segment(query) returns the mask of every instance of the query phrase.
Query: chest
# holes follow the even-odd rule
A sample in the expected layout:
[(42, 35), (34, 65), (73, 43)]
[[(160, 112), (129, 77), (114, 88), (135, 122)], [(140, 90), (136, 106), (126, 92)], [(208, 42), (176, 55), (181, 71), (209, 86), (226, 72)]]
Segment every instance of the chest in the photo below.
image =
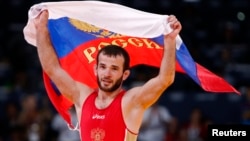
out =
[[(106, 105), (107, 104), (99, 105), (98, 109), (97, 106), (94, 101), (91, 103), (86, 103), (84, 107), (83, 105), (81, 120), (80, 124), (81, 136), (86, 140), (92, 140), (96, 138), (104, 140), (112, 140), (111, 138), (115, 137), (117, 138), (119, 136), (124, 137), (124, 132), (126, 129), (126, 127), (123, 119), (121, 107), (121, 103), (119, 102), (113, 102)], [(114, 133), (118, 135), (118, 136), (114, 135)]]
[(110, 99), (106, 100), (102, 100), (96, 99), (94, 102), (94, 106), (98, 109), (103, 110), (101, 109), (106, 110), (109, 106), (113, 106), (111, 104), (113, 100)]

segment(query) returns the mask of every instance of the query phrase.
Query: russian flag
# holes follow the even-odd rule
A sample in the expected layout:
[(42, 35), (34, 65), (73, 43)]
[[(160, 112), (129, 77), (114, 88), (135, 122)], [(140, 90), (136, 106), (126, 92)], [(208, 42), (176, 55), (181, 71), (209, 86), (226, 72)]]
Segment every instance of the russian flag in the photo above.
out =
[[(24, 36), (26, 41), (31, 45), (36, 46), (35, 31), (32, 19), (36, 17), (42, 10), (47, 9), (49, 12), (49, 21), (48, 25), (51, 36), (51, 39), (61, 65), (74, 79), (84, 83), (93, 88), (97, 88), (97, 84), (93, 69), (95, 62), (95, 58), (99, 49), (109, 44), (113, 44), (118, 45), (124, 48), (129, 52), (131, 59), (131, 67), (141, 64), (157, 67), (160, 66), (163, 50), (163, 35), (168, 34), (171, 30), (166, 20), (168, 16), (141, 11), (117, 4), (98, 1), (64, 1), (62, 2), (49, 2), (36, 4), (31, 7), (29, 11), (29, 16), (27, 24), (24, 29)], [(222, 78), (216, 75), (201, 65), (194, 61), (187, 48), (180, 36), (178, 36), (176, 46), (176, 72), (186, 74), (203, 89), (208, 92), (225, 93), (233, 93), (240, 94), (237, 90)], [(69, 109), (73, 104), (61, 94), (53, 83), (45, 73), (43, 73), (45, 87), (49, 97), (54, 106), (70, 126), (72, 125), (70, 116), (68, 112)]]

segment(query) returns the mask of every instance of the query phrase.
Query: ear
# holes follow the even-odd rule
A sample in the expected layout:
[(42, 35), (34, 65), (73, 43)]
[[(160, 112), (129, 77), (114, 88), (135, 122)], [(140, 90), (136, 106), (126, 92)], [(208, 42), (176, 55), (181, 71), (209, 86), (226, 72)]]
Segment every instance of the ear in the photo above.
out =
[(97, 67), (96, 63), (93, 67), (94, 73), (96, 77), (97, 75)]
[(130, 74), (130, 70), (125, 70), (125, 72), (123, 74), (123, 81), (127, 79)]

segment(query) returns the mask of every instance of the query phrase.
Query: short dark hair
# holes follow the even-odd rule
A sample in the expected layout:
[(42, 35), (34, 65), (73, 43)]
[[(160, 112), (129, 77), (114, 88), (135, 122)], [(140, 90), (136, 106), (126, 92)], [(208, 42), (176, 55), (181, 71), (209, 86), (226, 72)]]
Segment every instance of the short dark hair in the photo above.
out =
[(106, 55), (110, 57), (113, 57), (111, 56), (115, 57), (119, 55), (123, 56), (124, 58), (123, 71), (127, 70), (128, 68), (129, 70), (130, 64), (130, 58), (128, 52), (123, 48), (119, 46), (115, 45), (108, 45), (100, 49), (97, 55), (97, 65), (99, 61), (99, 56), (102, 52), (105, 56)]

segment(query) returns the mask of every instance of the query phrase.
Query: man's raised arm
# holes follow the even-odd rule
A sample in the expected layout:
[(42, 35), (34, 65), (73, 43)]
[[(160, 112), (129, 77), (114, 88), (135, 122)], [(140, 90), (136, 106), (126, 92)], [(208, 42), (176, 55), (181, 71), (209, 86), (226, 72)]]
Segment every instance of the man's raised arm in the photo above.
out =
[(134, 95), (133, 99), (135, 99), (138, 103), (142, 105), (142, 107), (146, 109), (158, 100), (158, 99), (165, 90), (173, 83), (175, 76), (176, 53), (176, 38), (181, 30), (182, 28), (181, 24), (180, 23), (176, 18), (176, 17), (172, 15), (168, 17), (167, 22), (169, 23), (172, 30), (169, 34), (165, 35), (164, 36), (164, 49), (161, 63), (159, 73), (157, 76), (151, 79), (147, 82), (141, 87), (133, 89), (138, 93)]
[(49, 31), (47, 26), (48, 22), (48, 14), (49, 14), (47, 10), (43, 10), (34, 21), (36, 30), (36, 37), (37, 41), (36, 43), (39, 59), (43, 70), (55, 84), (61, 93), (70, 100), (73, 101), (75, 96), (78, 97), (77, 95), (81, 94), (80, 93), (79, 88), (78, 90), (77, 84), (71, 77), (70, 75), (61, 68), (58, 58), (55, 52), (50, 39)]

